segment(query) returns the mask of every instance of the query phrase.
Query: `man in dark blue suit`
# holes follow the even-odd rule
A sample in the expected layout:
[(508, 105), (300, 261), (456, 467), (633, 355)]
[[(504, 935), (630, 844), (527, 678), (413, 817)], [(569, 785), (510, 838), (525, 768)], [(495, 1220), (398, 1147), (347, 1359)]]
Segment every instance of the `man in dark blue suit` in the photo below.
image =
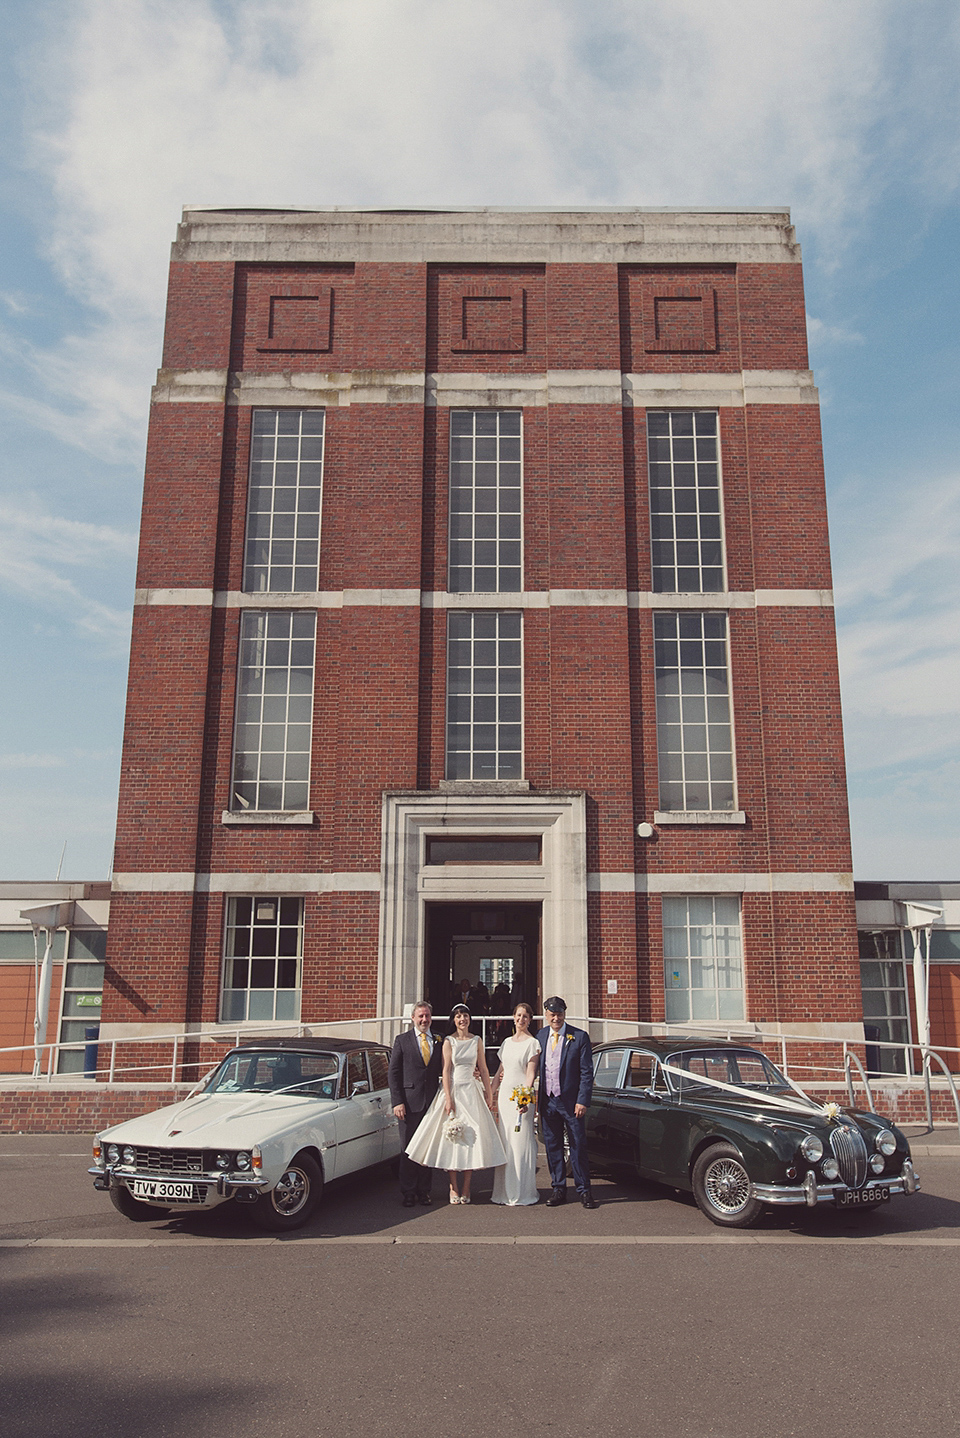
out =
[(575, 1186), (584, 1209), (596, 1209), (599, 1205), (591, 1194), (585, 1137), (584, 1116), (592, 1096), (593, 1078), (592, 1050), (588, 1033), (566, 1024), (566, 1006), (562, 998), (555, 996), (545, 1000), (544, 1008), (547, 1024), (538, 1034), (541, 1051), (538, 1103), (553, 1191), (546, 1205), (554, 1208), (566, 1202), (566, 1169), (564, 1151), (564, 1132), (568, 1138)]

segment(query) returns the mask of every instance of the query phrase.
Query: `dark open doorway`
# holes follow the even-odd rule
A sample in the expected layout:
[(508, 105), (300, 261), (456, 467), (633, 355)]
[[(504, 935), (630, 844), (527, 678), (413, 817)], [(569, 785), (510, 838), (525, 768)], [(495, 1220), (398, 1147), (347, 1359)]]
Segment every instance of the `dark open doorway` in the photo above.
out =
[(437, 1014), (447, 1014), (452, 1004), (463, 998), (465, 980), (476, 1011), (483, 1011), (475, 999), (486, 991), (489, 1013), (510, 1013), (517, 1001), (526, 1000), (539, 1015), (541, 996), (541, 903), (484, 904), (478, 903), (428, 904), (427, 908), (425, 964), (427, 998)]

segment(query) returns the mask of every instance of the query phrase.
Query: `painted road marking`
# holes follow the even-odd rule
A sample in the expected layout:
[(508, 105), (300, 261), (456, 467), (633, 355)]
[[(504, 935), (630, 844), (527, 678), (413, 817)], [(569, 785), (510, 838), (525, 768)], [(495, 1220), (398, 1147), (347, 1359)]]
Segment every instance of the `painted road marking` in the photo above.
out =
[(546, 1236), (460, 1236), (330, 1235), (311, 1237), (216, 1238), (212, 1237), (113, 1239), (91, 1238), (0, 1239), (0, 1249), (154, 1249), (234, 1246), (243, 1247), (282, 1246), (286, 1245), (331, 1246), (477, 1245), (486, 1246), (745, 1246), (798, 1245), (805, 1246), (960, 1247), (960, 1238), (904, 1234), (866, 1236), (774, 1234), (752, 1234), (739, 1232), (700, 1236)]

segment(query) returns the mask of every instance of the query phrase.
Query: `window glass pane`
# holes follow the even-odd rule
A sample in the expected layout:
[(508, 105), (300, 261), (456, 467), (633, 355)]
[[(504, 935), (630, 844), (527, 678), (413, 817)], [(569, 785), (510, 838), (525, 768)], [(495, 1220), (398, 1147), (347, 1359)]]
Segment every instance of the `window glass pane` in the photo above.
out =
[(233, 780), (231, 807), (236, 810), (302, 810), (307, 808), (311, 731), (315, 615), (289, 611), (244, 611), (242, 615), (237, 688), (237, 720), (235, 730)]
[(450, 417), (451, 449), (450, 476), (450, 534), (448, 588), (452, 592), (518, 592), (522, 589), (521, 532), (521, 411), (453, 410)]
[(735, 897), (698, 895), (686, 897), (665, 897), (662, 902), (665, 993), (668, 1022), (682, 1022), (695, 1019), (738, 1019), (744, 1017), (743, 979), (739, 901)]
[(726, 615), (696, 612), (677, 614), (658, 612), (654, 617), (658, 744), (660, 776), (660, 807), (664, 810), (731, 810), (734, 806), (732, 729), (730, 717), (726, 655)]
[[(303, 941), (303, 899), (273, 896), (238, 897), (227, 902), (224, 942), (224, 967), (221, 1009), (221, 1021), (240, 1021), (244, 1019), (298, 1019), (300, 1002), (300, 965)], [(251, 953), (256, 956), (249, 961), (234, 956)]]
[[(315, 592), (319, 585), (319, 515), (322, 478), (324, 410), (258, 410), (254, 411), (248, 495), (246, 560), (243, 584), (247, 592)], [(296, 554), (291, 539), (297, 534)]]
[(717, 519), (719, 503), (717, 456), (717, 412), (662, 411), (648, 413), (648, 456), (654, 538), (673, 535), (673, 521), (680, 544), (653, 544), (653, 588), (655, 592), (718, 592), (724, 588), (722, 544)]
[(516, 612), (462, 611), (449, 617), (457, 622), (448, 626), (447, 711), (447, 779), (520, 778), (522, 773), (522, 701), (521, 616)]

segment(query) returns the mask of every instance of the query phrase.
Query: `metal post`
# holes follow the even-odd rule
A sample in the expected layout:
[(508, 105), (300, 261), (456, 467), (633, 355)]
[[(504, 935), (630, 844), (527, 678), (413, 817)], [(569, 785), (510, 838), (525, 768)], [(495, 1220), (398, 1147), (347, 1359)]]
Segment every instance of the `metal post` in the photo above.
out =
[(108, 1082), (112, 1084), (114, 1081), (115, 1073), (116, 1057), (117, 1039), (111, 1041), (111, 1052), (109, 1069)]
[(173, 1035), (173, 1054), (171, 1070), (171, 1084), (176, 1084), (176, 1074), (178, 1051), (178, 1035)]

